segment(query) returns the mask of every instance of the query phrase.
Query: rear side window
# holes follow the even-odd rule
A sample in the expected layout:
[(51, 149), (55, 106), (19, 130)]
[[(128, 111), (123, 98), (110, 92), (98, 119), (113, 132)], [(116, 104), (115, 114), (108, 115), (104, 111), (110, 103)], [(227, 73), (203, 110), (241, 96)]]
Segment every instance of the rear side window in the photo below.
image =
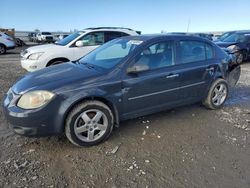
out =
[(213, 47), (209, 44), (205, 44), (206, 50), (206, 59), (213, 59), (214, 57), (214, 52)]
[(205, 47), (204, 43), (196, 41), (180, 41), (180, 51), (181, 63), (189, 63), (193, 62), (206, 60), (206, 56)]
[(105, 35), (105, 42), (107, 42), (114, 39), (125, 36), (128, 36), (128, 34), (121, 32), (106, 32)]

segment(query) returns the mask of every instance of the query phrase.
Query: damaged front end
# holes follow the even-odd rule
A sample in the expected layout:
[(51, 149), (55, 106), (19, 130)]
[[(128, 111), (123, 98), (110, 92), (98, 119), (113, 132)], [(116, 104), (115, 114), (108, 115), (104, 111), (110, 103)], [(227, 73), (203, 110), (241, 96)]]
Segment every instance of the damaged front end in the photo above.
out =
[(240, 64), (242, 63), (244, 58), (242, 52), (241, 54), (241, 49), (236, 45), (231, 45), (226, 48), (221, 48), (228, 54), (234, 56), (234, 59), (236, 63)]

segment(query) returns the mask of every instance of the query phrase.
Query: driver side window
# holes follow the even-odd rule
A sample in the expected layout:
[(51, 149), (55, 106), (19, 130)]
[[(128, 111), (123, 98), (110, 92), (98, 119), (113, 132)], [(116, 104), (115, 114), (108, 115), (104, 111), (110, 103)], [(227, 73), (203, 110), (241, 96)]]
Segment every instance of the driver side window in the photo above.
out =
[(79, 40), (83, 41), (83, 45), (86, 46), (91, 46), (102, 45), (104, 42), (104, 33), (102, 32), (92, 32), (94, 33), (90, 33), (86, 35), (85, 35), (80, 39)]
[(149, 70), (157, 69), (160, 68), (174, 65), (174, 42), (172, 41), (165, 41), (167, 42), (162, 42), (156, 43), (145, 48), (141, 53), (137, 59), (135, 65), (145, 65), (149, 67)]

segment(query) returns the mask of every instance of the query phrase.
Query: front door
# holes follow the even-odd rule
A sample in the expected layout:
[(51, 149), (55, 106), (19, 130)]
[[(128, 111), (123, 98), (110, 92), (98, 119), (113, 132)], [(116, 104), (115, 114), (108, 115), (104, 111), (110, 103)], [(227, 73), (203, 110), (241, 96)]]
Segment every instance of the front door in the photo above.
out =
[(148, 70), (141, 72), (134, 73), (130, 74), (125, 74), (122, 79), (123, 107), (123, 118), (131, 117), (144, 114), (163, 109), (166, 105), (170, 105), (176, 103), (178, 99), (175, 88), (178, 87), (178, 76), (174, 73), (175, 61), (175, 48), (174, 41), (162, 41), (164, 42), (155, 43), (148, 46), (144, 48), (134, 60), (128, 67), (139, 66), (148, 66)]

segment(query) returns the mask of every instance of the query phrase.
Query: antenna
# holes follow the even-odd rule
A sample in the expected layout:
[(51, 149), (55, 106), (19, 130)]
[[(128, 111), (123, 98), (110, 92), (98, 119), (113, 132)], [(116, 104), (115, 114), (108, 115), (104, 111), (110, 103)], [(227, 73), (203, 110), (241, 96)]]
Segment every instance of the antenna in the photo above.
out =
[(189, 32), (189, 28), (191, 21), (189, 18), (187, 28), (187, 34)]

